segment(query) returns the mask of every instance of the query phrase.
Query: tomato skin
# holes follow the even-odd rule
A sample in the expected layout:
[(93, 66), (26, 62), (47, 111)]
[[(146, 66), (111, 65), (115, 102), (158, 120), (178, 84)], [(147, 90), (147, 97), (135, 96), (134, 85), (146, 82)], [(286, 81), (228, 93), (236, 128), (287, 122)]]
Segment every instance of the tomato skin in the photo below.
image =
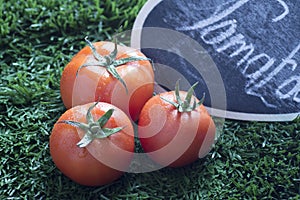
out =
[[(210, 150), (214, 142), (216, 128), (214, 122), (203, 105), (201, 105), (191, 112), (178, 112), (177, 108), (161, 98), (163, 98), (176, 103), (176, 99), (174, 91), (168, 92), (162, 93), (153, 97), (147, 101), (141, 112), (138, 124), (138, 136), (144, 150), (149, 156), (153, 160), (157, 163), (163, 166), (175, 167), (179, 167), (187, 165), (195, 161), (200, 157), (204, 157)], [(180, 91), (180, 96), (184, 99), (187, 93), (183, 91)]]
[[(134, 134), (132, 125), (130, 120), (124, 112), (112, 105), (100, 102), (91, 112), (95, 119), (99, 119), (108, 109), (112, 108), (114, 109), (114, 113), (105, 126), (106, 128), (123, 127), (125, 128), (120, 131), (104, 139), (96, 139), (86, 147), (81, 148), (76, 145), (84, 134), (84, 132), (80, 129), (64, 123), (56, 123), (53, 128), (50, 138), (50, 153), (55, 164), (59, 170), (73, 181), (86, 186), (98, 186), (110, 183), (121, 177), (130, 164), (133, 156), (134, 148)], [(69, 120), (86, 123), (86, 114), (89, 107), (95, 103), (90, 103), (84, 105), (76, 106), (66, 111), (57, 121)], [(103, 161), (111, 160), (114, 166), (110, 166), (102, 162)]]
[[(92, 65), (96, 62), (96, 60), (89, 46), (86, 46), (76, 54), (66, 66), (62, 74), (60, 85), (61, 96), (64, 104), (67, 109), (77, 105), (81, 105), (91, 102), (98, 101), (110, 103), (120, 108), (134, 120), (137, 120), (141, 109), (145, 102), (153, 95), (154, 81), (154, 73), (151, 64), (148, 60), (136, 61), (130, 62), (115, 68), (126, 84), (128, 90), (127, 94), (123, 85), (107, 71), (105, 67)], [(118, 51), (116, 60), (133, 56), (145, 57), (141, 52), (132, 48), (118, 45)], [(110, 42), (97, 42), (93, 44), (100, 55), (106, 56), (113, 51), (114, 43)], [(84, 67), (77, 71), (83, 64), (91, 64), (91, 66)]]

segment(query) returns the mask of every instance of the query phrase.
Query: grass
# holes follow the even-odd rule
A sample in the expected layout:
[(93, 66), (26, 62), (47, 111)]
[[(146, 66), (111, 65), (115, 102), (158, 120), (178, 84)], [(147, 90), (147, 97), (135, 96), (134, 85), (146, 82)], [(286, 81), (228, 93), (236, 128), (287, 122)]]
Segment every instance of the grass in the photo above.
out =
[(65, 110), (60, 98), (59, 87), (59, 82), (62, 70), (74, 54), (85, 45), (83, 38), (87, 35), (96, 40), (107, 40), (121, 25), (123, 31), (131, 28), (136, 15), (145, 1), (132, 0), (114, 1), (110, 0), (102, 1), (78, 1), (32, 0), (22, 1), (12, 0), (8, 1), (0, 0), (0, 50), (0, 70), (1, 74), (0, 89), (0, 199), (300, 199), (300, 133), (300, 120), (277, 123), (247, 122), (226, 120), (223, 131), (216, 146), (208, 156), (188, 166), (176, 169), (166, 168), (149, 173), (136, 174), (126, 173), (122, 178), (111, 184), (101, 187), (84, 187), (69, 180), (57, 169), (51, 159), (49, 152), (49, 136), (54, 123)]

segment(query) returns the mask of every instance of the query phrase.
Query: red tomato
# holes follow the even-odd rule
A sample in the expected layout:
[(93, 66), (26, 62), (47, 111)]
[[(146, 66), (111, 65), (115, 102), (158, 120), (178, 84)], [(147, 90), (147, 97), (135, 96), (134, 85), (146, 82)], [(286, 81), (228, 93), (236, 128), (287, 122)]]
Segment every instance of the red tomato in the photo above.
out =
[[(138, 135), (142, 146), (145, 152), (156, 162), (164, 166), (177, 167), (183, 166), (191, 163), (201, 157), (204, 157), (210, 150), (214, 142), (216, 127), (211, 117), (203, 105), (193, 96), (187, 97), (190, 98), (185, 104), (182, 99), (186, 99), (188, 93), (183, 91), (178, 91), (179, 101), (175, 91), (165, 92), (155, 96), (148, 100), (141, 112), (138, 124)], [(194, 99), (199, 105), (191, 103)]]
[[(80, 184), (90, 186), (97, 186), (107, 184), (119, 178), (127, 169), (132, 159), (134, 150), (134, 131), (130, 120), (125, 113), (111, 104), (99, 102), (94, 108), (94, 103), (76, 106), (66, 111), (58, 120), (54, 126), (50, 138), (50, 152), (53, 160), (58, 169), (64, 174), (72, 180)], [(96, 121), (101, 118), (102, 122), (101, 128), (99, 128), (100, 122)], [(107, 117), (109, 112), (113, 115)], [(102, 121), (106, 116), (106, 120)], [(92, 109), (90, 113), (89, 109)]]
[[(66, 108), (70, 108), (74, 106), (96, 101), (105, 102), (115, 105), (120, 108), (134, 120), (137, 120), (140, 112), (145, 103), (153, 94), (154, 73), (150, 62), (141, 52), (132, 48), (118, 45), (118, 46), (111, 42), (97, 42), (92, 44), (87, 40), (89, 46), (85, 47), (75, 55), (65, 68), (62, 74), (60, 85), (61, 96)], [(115, 66), (116, 73), (120, 76), (120, 80), (113, 76), (107, 67), (112, 64)], [(140, 58), (135, 61), (123, 62), (128, 58)], [(94, 53), (91, 48), (96, 48)], [(127, 88), (127, 92), (124, 86), (125, 84)], [(114, 51), (117, 46), (117, 52)]]

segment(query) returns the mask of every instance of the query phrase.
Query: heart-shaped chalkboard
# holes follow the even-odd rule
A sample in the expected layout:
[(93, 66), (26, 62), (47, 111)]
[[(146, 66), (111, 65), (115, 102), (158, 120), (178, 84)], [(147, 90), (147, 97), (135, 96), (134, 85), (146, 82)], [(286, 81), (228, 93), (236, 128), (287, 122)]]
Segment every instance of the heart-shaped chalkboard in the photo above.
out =
[(150, 0), (144, 5), (135, 22), (131, 37), (131, 45), (142, 50), (146, 55), (152, 59), (156, 70), (156, 80), (158, 84), (169, 89), (178, 78), (183, 79), (183, 87), (199, 82), (195, 92), (200, 99), (205, 92), (205, 105), (210, 111), (212, 115), (234, 119), (264, 121), (289, 121), (300, 115), (300, 0), (185, 0), (181, 1), (167, 0)]

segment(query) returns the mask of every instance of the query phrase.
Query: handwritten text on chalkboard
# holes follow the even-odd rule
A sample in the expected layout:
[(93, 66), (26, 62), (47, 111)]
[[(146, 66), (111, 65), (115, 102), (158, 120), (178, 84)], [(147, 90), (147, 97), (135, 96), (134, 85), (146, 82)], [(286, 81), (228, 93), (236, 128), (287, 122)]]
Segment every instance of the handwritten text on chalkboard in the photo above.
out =
[[(271, 91), (273, 95), (282, 100), (287, 99), (300, 103), (300, 75), (295, 75), (287, 77), (283, 80), (281, 74), (286, 72), (293, 71), (297, 68), (298, 64), (294, 57), (300, 51), (300, 41), (288, 55), (282, 55), (282, 58), (275, 58), (263, 52), (258, 54), (254, 54), (255, 47), (252, 43), (248, 43), (245, 36), (241, 33), (236, 32), (239, 24), (235, 18), (223, 20), (224, 18), (229, 16), (238, 9), (242, 9), (243, 5), (251, 0), (239, 0), (229, 6), (225, 3), (218, 6), (212, 16), (197, 22), (190, 26), (183, 26), (175, 28), (180, 31), (187, 31), (196, 30), (200, 31), (201, 38), (207, 45), (212, 45), (215, 50), (220, 53), (230, 50), (229, 58), (237, 57), (241, 57), (236, 64), (236, 66), (243, 76), (249, 80), (246, 85), (245, 90), (247, 94), (259, 97), (267, 107), (275, 107), (275, 102), (271, 101), (264, 96), (264, 86), (268, 83), (280, 79), (280, 83)], [(283, 0), (274, 0), (274, 3), (278, 3), (282, 8), (282, 12), (272, 18), (270, 22), (276, 23), (288, 16), (289, 12), (289, 7)], [(275, 65), (275, 60), (281, 59), (280, 65)], [(262, 65), (258, 63), (264, 63)]]

